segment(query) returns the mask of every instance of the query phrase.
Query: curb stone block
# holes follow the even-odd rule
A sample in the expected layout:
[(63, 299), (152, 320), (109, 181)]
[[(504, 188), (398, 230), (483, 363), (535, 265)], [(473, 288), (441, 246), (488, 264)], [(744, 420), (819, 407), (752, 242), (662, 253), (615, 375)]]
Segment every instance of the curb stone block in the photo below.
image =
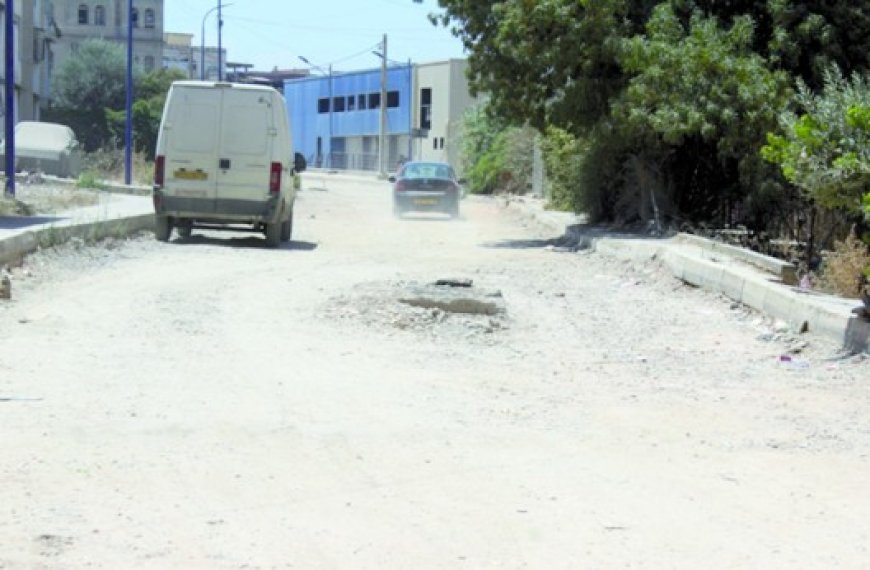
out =
[(36, 230), (29, 231), (0, 240), (0, 264), (6, 264), (15, 262), (36, 251), (40, 248), (61, 244), (73, 238), (79, 238), (87, 240), (97, 240), (109, 237), (125, 237), (144, 230), (152, 229), (154, 224), (154, 214), (142, 214), (141, 215), (67, 225), (52, 225)]

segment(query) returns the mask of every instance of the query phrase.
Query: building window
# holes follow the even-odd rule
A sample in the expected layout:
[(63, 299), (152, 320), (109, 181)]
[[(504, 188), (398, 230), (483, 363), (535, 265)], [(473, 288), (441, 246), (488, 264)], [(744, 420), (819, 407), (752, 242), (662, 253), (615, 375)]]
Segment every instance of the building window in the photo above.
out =
[(436, 150), (438, 149), (438, 139), (439, 138), (435, 137), (433, 139), (433, 149)]
[(133, 8), (131, 15), (132, 20), (132, 24), (134, 28), (138, 28), (139, 26), (139, 13), (137, 8)]
[(431, 116), (432, 88), (423, 88), (421, 91), (420, 124), (420, 128), (426, 130), (431, 129)]
[(322, 114), (329, 113), (330, 109), (330, 102), (329, 98), (319, 98), (318, 101), (318, 113)]
[(155, 15), (154, 10), (150, 9), (146, 9), (144, 13), (144, 28), (155, 28)]
[(87, 25), (89, 22), (89, 10), (88, 6), (84, 4), (80, 4), (78, 10), (78, 23), (81, 25)]
[(154, 65), (155, 61), (153, 56), (145, 56), (144, 59), (144, 66), (145, 70), (149, 72), (154, 70)]
[(345, 97), (342, 96), (338, 97), (333, 97), (333, 112), (341, 112), (345, 111)]
[(368, 93), (368, 109), (375, 109), (380, 107), (380, 93)]
[(366, 103), (366, 95), (362, 94), (361, 94), (359, 95), (358, 96), (358, 107), (360, 110), (364, 110), (367, 108)]
[(105, 8), (101, 5), (97, 5), (94, 10), (94, 24), (98, 26), (106, 26), (105, 13)]
[(387, 94), (387, 108), (395, 108), (399, 107), (400, 97), (398, 91), (389, 91)]
[(347, 97), (347, 111), (354, 111), (356, 106), (355, 104), (356, 102), (356, 96), (352, 95)]

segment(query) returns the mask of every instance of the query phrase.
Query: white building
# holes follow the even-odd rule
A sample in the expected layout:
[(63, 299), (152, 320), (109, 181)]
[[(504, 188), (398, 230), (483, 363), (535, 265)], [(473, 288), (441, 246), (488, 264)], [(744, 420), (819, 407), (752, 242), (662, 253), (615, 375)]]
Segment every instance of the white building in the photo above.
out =
[[(49, 9), (53, 9), (53, 16), (62, 33), (56, 47), (55, 69), (87, 39), (101, 39), (127, 45), (128, 17), (128, 2), (124, 0), (65, 0), (48, 2)], [(132, 16), (133, 22), (133, 50), (134, 64), (140, 65), (145, 72), (159, 69), (163, 60), (163, 0), (134, 0)]]
[(445, 161), (459, 168), (459, 147), (458, 140), (465, 112), (476, 102), (470, 94), (466, 72), (468, 65), (466, 59), (452, 59), (445, 61), (416, 64), (415, 93), (413, 104), (414, 127), (416, 134), (421, 135), (414, 139), (413, 159), (418, 160)]
[[(50, 96), (50, 74), (54, 58), (54, 48), (60, 32), (51, 18), (51, 2), (40, 0), (15, 0), (13, 7), (15, 15), (14, 25), (15, 101), (15, 122), (22, 120), (38, 120), (41, 114), (41, 110), (47, 103)], [(0, 50), (5, 50), (5, 3), (0, 1)], [(0, 96), (5, 106), (5, 66), (0, 65)]]

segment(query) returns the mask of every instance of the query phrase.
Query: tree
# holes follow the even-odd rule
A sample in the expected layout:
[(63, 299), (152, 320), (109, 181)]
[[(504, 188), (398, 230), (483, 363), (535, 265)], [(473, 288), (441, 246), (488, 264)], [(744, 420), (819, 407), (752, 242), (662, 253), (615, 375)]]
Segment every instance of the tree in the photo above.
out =
[[(52, 107), (47, 114), (48, 119), (69, 125), (74, 131), (86, 150), (92, 151), (106, 144), (111, 135), (105, 117), (105, 109), (124, 109), (126, 94), (126, 55), (122, 46), (99, 39), (90, 39), (82, 42), (78, 50), (62, 63), (57, 72), (54, 82)], [(141, 72), (135, 68), (134, 77), (138, 78)]]
[(469, 54), (469, 73), (471, 89), (476, 93), (486, 93), (495, 114), (517, 125), (529, 124), (542, 131), (551, 124), (580, 135), (607, 113), (610, 99), (621, 91), (625, 81), (617, 60), (619, 40), (641, 29), (649, 11), (657, 3), (650, 0), (540, 0), (536, 1), (438, 0), (444, 12), (432, 20), (452, 28), (454, 34), (461, 38)]
[[(139, 80), (135, 86), (134, 91), (136, 98), (133, 105), (133, 143), (136, 150), (144, 153), (147, 159), (153, 160), (162, 113), (168, 91), (173, 81), (184, 79), (186, 76), (180, 70), (161, 69), (140, 76)], [(106, 109), (106, 119), (113, 138), (118, 141), (123, 140), (126, 123), (126, 114), (125, 110)]]
[(870, 75), (854, 74), (847, 80), (836, 66), (825, 71), (822, 91), (818, 95), (800, 81), (795, 104), (801, 112), (786, 111), (780, 116), (778, 133), (768, 133), (768, 144), (761, 150), (765, 159), (779, 165), (785, 178), (801, 189), (821, 206), (829, 208), (843, 208), (855, 214), (862, 211), (864, 194), (870, 186)]
[(659, 196), (659, 207), (695, 221), (717, 219), (725, 224), (731, 222), (731, 208), (762, 183), (765, 170), (757, 152), (764, 143), (766, 132), (776, 125), (777, 115), (790, 99), (789, 76), (783, 72), (768, 70), (765, 59), (752, 50), (754, 27), (750, 16), (736, 16), (728, 28), (723, 29), (716, 20), (696, 11), (686, 29), (669, 4), (663, 3), (654, 12), (643, 34), (624, 41), (619, 61), (629, 78), (626, 88), (614, 102), (611, 115), (626, 137), (642, 143), (644, 160), (652, 164), (639, 165), (664, 177), (659, 186), (670, 189), (670, 194)]

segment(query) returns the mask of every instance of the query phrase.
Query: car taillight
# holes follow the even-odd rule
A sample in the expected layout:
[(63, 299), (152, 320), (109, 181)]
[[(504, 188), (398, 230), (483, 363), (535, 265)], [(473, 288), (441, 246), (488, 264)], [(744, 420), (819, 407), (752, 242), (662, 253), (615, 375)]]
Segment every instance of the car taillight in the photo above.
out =
[(401, 179), (396, 181), (395, 186), (395, 191), (399, 192), (408, 190), (407, 189), (407, 182)]
[(161, 155), (156, 157), (155, 161), (154, 180), (154, 185), (161, 187), (164, 185), (165, 169), (165, 157)]
[(270, 193), (280, 193), (281, 181), (282, 166), (280, 162), (271, 162), (270, 177), (270, 182), (269, 187)]

